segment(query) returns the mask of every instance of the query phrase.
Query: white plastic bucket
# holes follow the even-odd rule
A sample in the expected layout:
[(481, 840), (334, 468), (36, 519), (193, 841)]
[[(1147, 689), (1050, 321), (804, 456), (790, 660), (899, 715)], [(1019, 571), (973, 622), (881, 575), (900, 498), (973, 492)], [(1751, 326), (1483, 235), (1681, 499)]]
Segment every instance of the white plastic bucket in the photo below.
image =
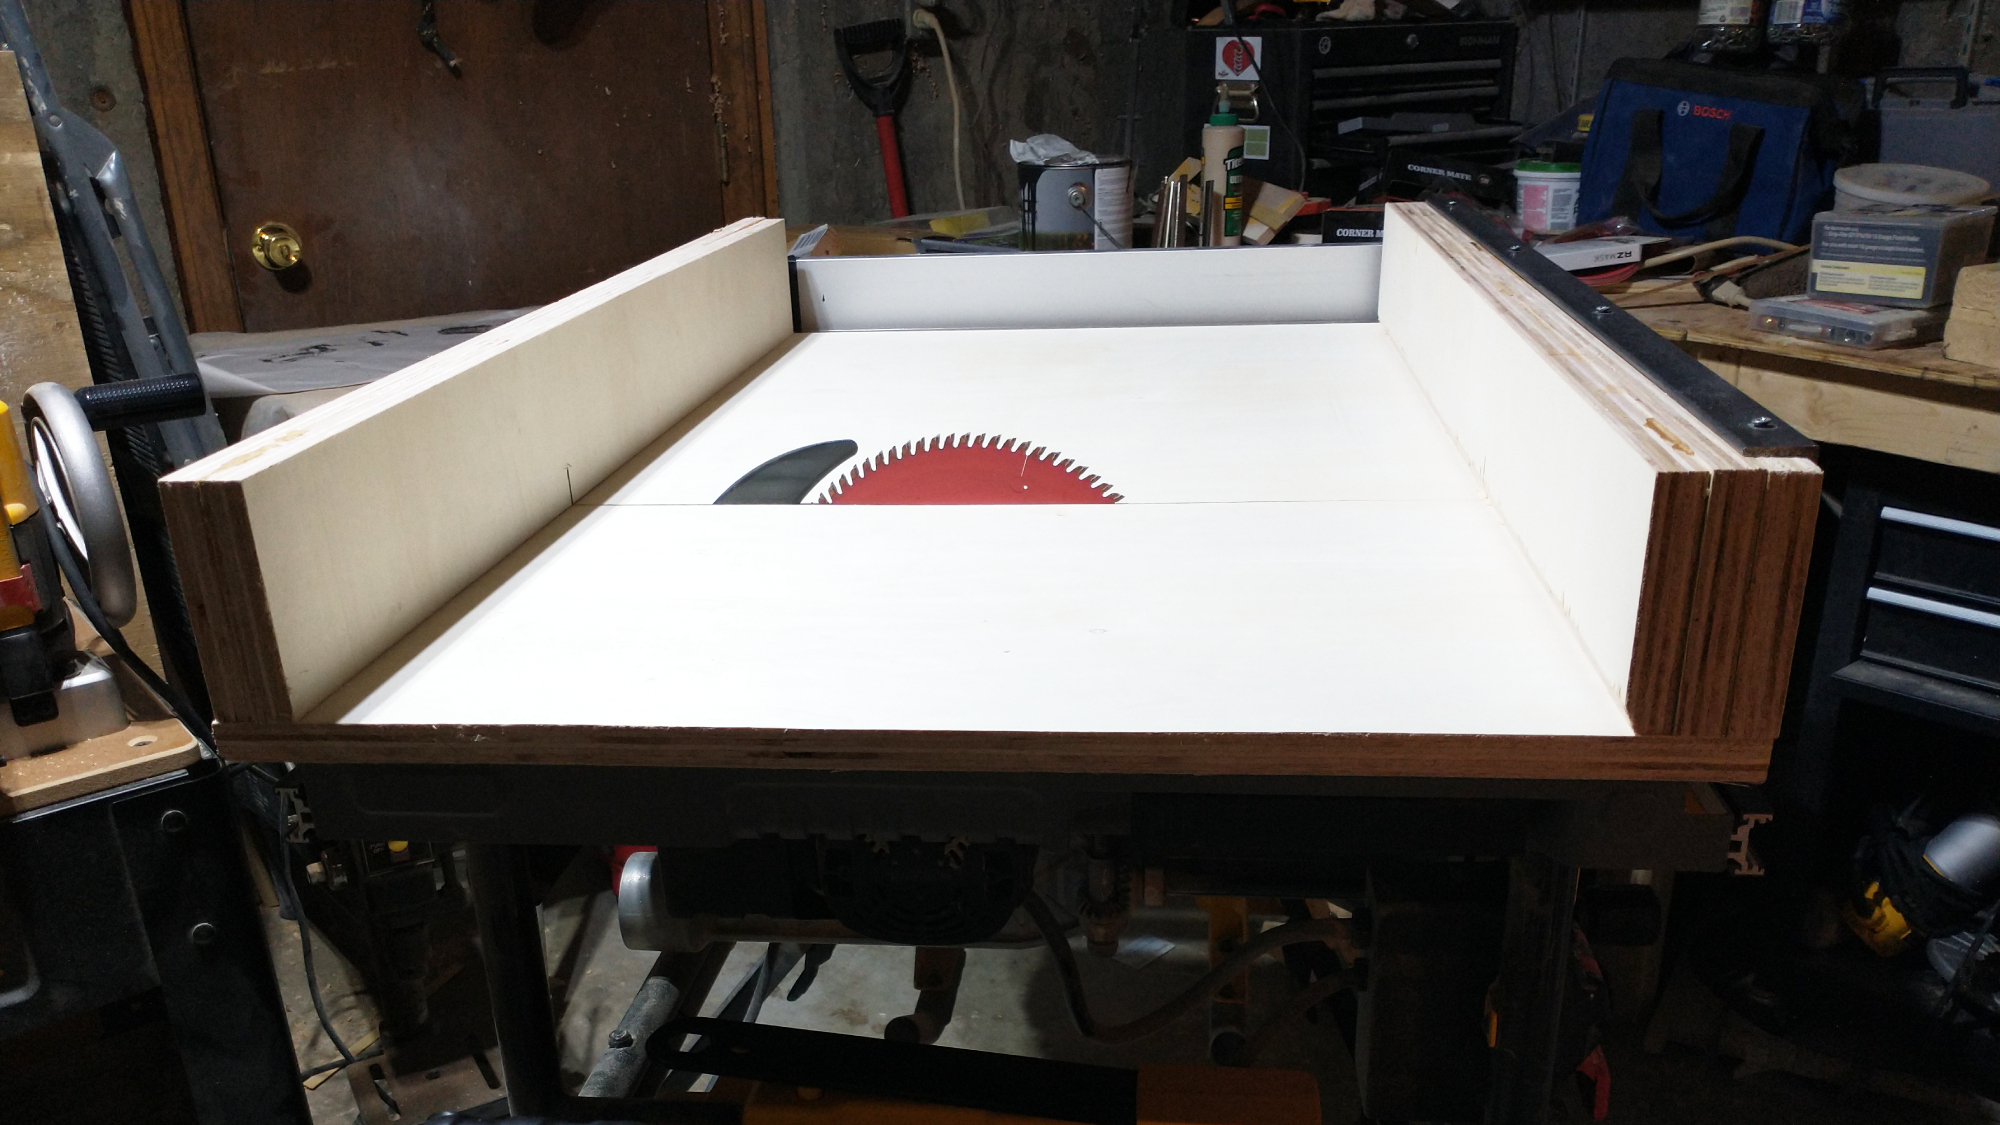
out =
[(1515, 171), (1517, 214), (1522, 224), (1527, 230), (1539, 233), (1559, 233), (1575, 227), (1580, 178), (1580, 170), (1543, 170), (1518, 166)]
[(1933, 205), (1949, 206), (1974, 202), (1987, 194), (1992, 188), (1984, 179), (1958, 170), (1911, 164), (1864, 164), (1838, 170), (1835, 174), (1836, 211), (1853, 211), (1864, 207), (1886, 205), (1903, 207)]

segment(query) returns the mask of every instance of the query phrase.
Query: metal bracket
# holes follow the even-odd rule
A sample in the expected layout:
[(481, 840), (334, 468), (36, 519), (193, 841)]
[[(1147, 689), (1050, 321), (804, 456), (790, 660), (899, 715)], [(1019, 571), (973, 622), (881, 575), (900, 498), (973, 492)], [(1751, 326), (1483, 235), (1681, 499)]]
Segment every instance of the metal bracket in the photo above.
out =
[(1490, 250), (1518, 276), (1553, 301), (1746, 456), (1790, 456), (1816, 458), (1817, 446), (1809, 439), (1631, 315), (1516, 238), (1512, 231), (1467, 197), (1458, 194), (1428, 193), (1423, 198), (1462, 230)]
[[(995, 1113), (1101, 1125), (1127, 1125), (1136, 1118), (1138, 1072), (1117, 1068), (704, 1018), (680, 1018), (654, 1032), (648, 1054), (671, 1060), (677, 1069), (970, 1108)], [(686, 1050), (673, 1047), (685, 1036), (692, 1041)]]

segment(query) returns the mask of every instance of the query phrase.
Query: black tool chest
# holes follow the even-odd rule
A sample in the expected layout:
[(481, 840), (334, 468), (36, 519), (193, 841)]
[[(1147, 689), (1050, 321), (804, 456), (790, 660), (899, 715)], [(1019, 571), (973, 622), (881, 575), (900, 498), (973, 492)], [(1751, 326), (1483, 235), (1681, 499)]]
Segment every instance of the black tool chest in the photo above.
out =
[[(1926, 740), (1921, 726), (1904, 725), (1896, 737), (1860, 747), (1843, 735), (1844, 714), (1852, 703), (1905, 716), (1973, 738), (1967, 746), (2000, 748), (2000, 475), (1929, 465), (1886, 456), (1828, 449), (1845, 464), (1830, 464), (1829, 480), (1844, 477), (1844, 486), (1830, 485), (1821, 528), (1833, 529), (1815, 607), (1809, 603), (1806, 622), (1818, 635), (1801, 630), (1800, 661), (1810, 660), (1804, 687), (1797, 739), (1788, 763), (1788, 787), (1804, 809), (1827, 814), (1868, 797), (1854, 790), (1858, 779), (1885, 777), (1881, 764), (1857, 757), (1905, 754)], [(1983, 756), (1960, 763), (1969, 771), (1987, 773), (1996, 765)]]
[[(1200, 133), (1216, 98), (1217, 41), (1239, 35), (1259, 40), (1263, 63), (1256, 107), (1234, 106), (1246, 125), (1272, 126), (1268, 158), (1247, 160), (1246, 173), (1256, 178), (1296, 189), (1300, 182), (1298, 149), (1304, 147), (1309, 171), (1305, 181), (1310, 193), (1346, 201), (1361, 181), (1380, 168), (1391, 147), (1484, 161), (1505, 158), (1520, 127), (1509, 123), (1517, 28), (1506, 19), (1380, 23), (1245, 24), (1236, 29), (1194, 28), (1187, 31), (1184, 121), (1188, 151), (1200, 152)], [(1439, 133), (1413, 132), (1397, 135), (1355, 126), (1358, 120), (1381, 119), (1397, 113), (1470, 114), (1481, 127)]]
[(2000, 527), (1943, 517), (1922, 510), (1886, 505), (1877, 510), (1877, 556), (1866, 594), (1860, 658), (1987, 691), (2000, 692)]

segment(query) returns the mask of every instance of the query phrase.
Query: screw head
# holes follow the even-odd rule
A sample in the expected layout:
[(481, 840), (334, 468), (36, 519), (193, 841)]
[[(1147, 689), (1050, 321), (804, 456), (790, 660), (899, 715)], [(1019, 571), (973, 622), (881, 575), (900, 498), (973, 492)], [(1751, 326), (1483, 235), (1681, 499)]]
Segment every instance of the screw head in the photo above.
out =
[(609, 1047), (613, 1049), (623, 1049), (632, 1046), (634, 1042), (634, 1038), (629, 1031), (621, 1028), (613, 1031), (609, 1034), (607, 1041)]
[(1768, 416), (1759, 416), (1750, 420), (1749, 425), (1754, 428), (1765, 429), (1775, 428), (1776, 423), (1774, 419)]
[(193, 944), (205, 946), (212, 943), (216, 935), (216, 927), (208, 922), (198, 922), (188, 931), (188, 938)]
[(160, 816), (159, 825), (160, 830), (167, 833), (177, 833), (182, 831), (187, 827), (188, 818), (184, 811), (176, 808), (171, 808), (164, 811)]

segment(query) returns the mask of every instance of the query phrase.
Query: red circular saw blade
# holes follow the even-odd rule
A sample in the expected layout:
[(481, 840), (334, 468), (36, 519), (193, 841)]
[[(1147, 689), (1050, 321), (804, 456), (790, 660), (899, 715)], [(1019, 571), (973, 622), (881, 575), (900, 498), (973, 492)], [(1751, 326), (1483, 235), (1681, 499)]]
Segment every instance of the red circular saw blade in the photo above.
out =
[(816, 502), (846, 504), (935, 504), (944, 505), (1113, 503), (1122, 498), (1105, 483), (1071, 460), (1027, 442), (966, 434), (931, 438), (875, 455), (839, 478)]

